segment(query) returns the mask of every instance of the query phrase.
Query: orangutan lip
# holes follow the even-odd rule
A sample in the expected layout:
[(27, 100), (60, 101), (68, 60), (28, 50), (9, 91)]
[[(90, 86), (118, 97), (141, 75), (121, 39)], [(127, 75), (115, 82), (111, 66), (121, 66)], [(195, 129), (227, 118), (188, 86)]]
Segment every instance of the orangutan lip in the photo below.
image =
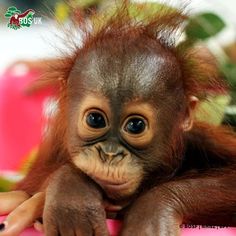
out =
[(128, 188), (130, 184), (130, 182), (114, 182), (100, 179), (96, 178), (93, 178), (95, 182), (99, 184), (102, 187), (106, 189), (113, 190), (123, 190)]

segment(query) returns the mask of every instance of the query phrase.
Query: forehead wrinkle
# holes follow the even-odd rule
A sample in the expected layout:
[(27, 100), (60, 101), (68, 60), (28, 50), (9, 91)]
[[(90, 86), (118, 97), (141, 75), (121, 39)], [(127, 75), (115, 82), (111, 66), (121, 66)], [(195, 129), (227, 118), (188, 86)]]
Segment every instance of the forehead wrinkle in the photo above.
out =
[(92, 55), (90, 55), (86, 58), (87, 60), (83, 67), (82, 68), (81, 72), (82, 80), (86, 86), (94, 89), (95, 87), (97, 91), (100, 91), (104, 86), (104, 81), (103, 76), (100, 69), (99, 63), (98, 63), (100, 59), (97, 54), (91, 52)]
[(155, 81), (157, 76), (160, 71), (158, 68), (161, 68), (165, 62), (165, 58), (154, 55), (144, 55), (117, 57), (113, 57), (111, 61), (111, 57), (105, 56), (99, 57), (96, 53), (91, 57), (89, 64), (84, 68), (83, 73), (84, 77), (88, 79), (91, 83), (100, 85), (101, 90), (104, 87), (109, 87), (115, 90), (119, 87), (119, 89), (124, 90), (130, 89), (132, 91), (137, 83), (141, 87), (152, 86), (153, 81)]
[(111, 90), (114, 95), (118, 89), (120, 82), (120, 76), (118, 66), (120, 69), (120, 65), (118, 65), (120, 61), (105, 53), (102, 55), (100, 55), (94, 51), (92, 51), (87, 55), (86, 60), (86, 61), (81, 68), (81, 75), (83, 83), (85, 87), (95, 91), (101, 92), (105, 94), (109, 93)]
[(165, 67), (166, 59), (159, 55), (153, 55), (155, 54), (149, 55), (142, 54), (131, 58), (131, 59), (129, 63), (127, 63), (127, 68), (126, 68), (124, 77), (126, 77), (123, 84), (124, 86), (128, 86), (131, 85), (133, 90), (135, 91), (135, 94), (143, 95), (147, 95), (151, 89), (152, 92), (154, 86), (156, 85), (157, 81), (163, 78), (163, 67)]
[(105, 50), (101, 49), (97, 50), (93, 50), (86, 55), (86, 60), (83, 64), (81, 74), (87, 89), (101, 92), (115, 100), (119, 100), (123, 102), (135, 96), (139, 96), (139, 97), (152, 95), (154, 89), (164, 93), (165, 80), (173, 76), (170, 69), (173, 65), (176, 66), (172, 56), (162, 50), (159, 52), (142, 52), (138, 51), (134, 52), (121, 52), (118, 54), (113, 55)]

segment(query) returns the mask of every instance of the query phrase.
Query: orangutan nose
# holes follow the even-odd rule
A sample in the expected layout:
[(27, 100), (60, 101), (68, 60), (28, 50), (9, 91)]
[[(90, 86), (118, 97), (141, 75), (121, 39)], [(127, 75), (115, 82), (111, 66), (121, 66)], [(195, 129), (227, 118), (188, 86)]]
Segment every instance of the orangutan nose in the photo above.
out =
[(101, 160), (105, 162), (107, 161), (111, 161), (117, 157), (123, 157), (125, 155), (125, 151), (124, 147), (123, 147), (119, 144), (112, 142), (104, 142), (99, 145), (99, 152)]

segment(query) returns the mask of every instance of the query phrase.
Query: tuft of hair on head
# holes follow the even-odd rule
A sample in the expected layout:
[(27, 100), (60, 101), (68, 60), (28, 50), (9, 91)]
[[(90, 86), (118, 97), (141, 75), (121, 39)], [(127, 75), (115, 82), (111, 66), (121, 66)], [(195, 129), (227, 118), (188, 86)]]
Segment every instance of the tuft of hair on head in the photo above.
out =
[[(137, 47), (148, 48), (151, 50), (157, 46), (162, 47), (174, 55), (179, 63), (182, 73), (181, 78), (186, 97), (192, 95), (202, 99), (206, 98), (209, 93), (213, 90), (225, 90), (226, 87), (223, 81), (219, 77), (216, 61), (202, 50), (178, 46), (178, 40), (183, 32), (188, 18), (187, 14), (185, 14), (185, 8), (178, 10), (174, 8), (163, 5), (159, 10), (145, 17), (140, 18), (142, 11), (142, 4), (136, 8), (136, 14), (131, 13), (128, 2), (123, 0), (123, 3), (114, 7), (113, 13), (108, 16), (104, 13), (103, 17), (94, 14), (92, 23), (82, 18), (80, 14), (76, 18), (76, 13), (73, 22), (73, 26), (63, 30), (66, 35), (66, 40), (63, 44), (70, 48), (69, 52), (62, 52), (62, 57), (55, 60), (47, 67), (47, 71), (43, 77), (51, 84), (60, 84), (61, 91), (64, 91), (71, 70), (76, 60), (83, 57), (90, 49), (102, 47), (111, 50), (115, 54), (117, 49), (119, 51), (130, 45)], [(78, 44), (78, 30), (80, 35), (80, 41)]]
[[(62, 34), (58, 34), (63, 48), (59, 49), (61, 56), (52, 60), (46, 60), (43, 70), (45, 72), (40, 83), (45, 84), (53, 84), (67, 80), (70, 70), (73, 66), (76, 59), (81, 57), (92, 47), (106, 46), (115, 50), (125, 45), (134, 44), (138, 46), (145, 46), (145, 41), (153, 42), (153, 44), (157, 43), (168, 49), (174, 49), (176, 42), (177, 36), (187, 17), (180, 11), (164, 5), (160, 5), (159, 11), (149, 15), (140, 19), (143, 9), (144, 4), (138, 4), (135, 15), (130, 8), (130, 3), (124, 0), (122, 4), (118, 5), (114, 5), (108, 17), (106, 13), (102, 14), (94, 14), (92, 18), (92, 22), (82, 17), (79, 11), (75, 11), (70, 23), (64, 26), (59, 22), (59, 27)], [(117, 47), (113, 47), (115, 43)], [(62, 37), (59, 35), (65, 35)]]
[(159, 43), (164, 47), (170, 48), (175, 46), (176, 40), (176, 34), (181, 28), (186, 18), (182, 11), (180, 11), (171, 7), (168, 7), (164, 5), (160, 6), (159, 10), (152, 14), (148, 14), (146, 17), (141, 17), (143, 9), (143, 4), (136, 8), (136, 13), (133, 13), (131, 9), (132, 5), (128, 4), (125, 0), (120, 6), (116, 6), (113, 11), (114, 13), (113, 15), (106, 17), (106, 16), (95, 18), (95, 21), (93, 21), (95, 30), (90, 32), (86, 36), (84, 43), (85, 48), (97, 43), (101, 43), (105, 41), (108, 44), (110, 40), (112, 43), (123, 44), (138, 43), (140, 39), (152, 39)]

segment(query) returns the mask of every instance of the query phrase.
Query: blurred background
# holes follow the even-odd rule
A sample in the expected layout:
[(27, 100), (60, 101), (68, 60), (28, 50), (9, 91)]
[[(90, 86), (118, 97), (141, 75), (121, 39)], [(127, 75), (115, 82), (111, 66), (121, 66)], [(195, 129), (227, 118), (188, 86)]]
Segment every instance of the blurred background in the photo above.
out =
[[(55, 48), (66, 49), (66, 45), (60, 44), (61, 40), (59, 31), (58, 22), (62, 25), (69, 25), (70, 19), (80, 16), (86, 18), (89, 22), (93, 22), (95, 12), (97, 16), (112, 15), (114, 2), (119, 4), (120, 0), (70, 0), (66, 2), (58, 0), (30, 0), (20, 1), (0, 0), (0, 191), (8, 190), (12, 183), (24, 174), (28, 164), (36, 156), (39, 141), (52, 114), (56, 108), (56, 100), (52, 91), (45, 89), (29, 94), (26, 90), (32, 82), (41, 75), (44, 63), (41, 59), (52, 59), (58, 56), (59, 51)], [(135, 15), (136, 11), (142, 7), (141, 18), (154, 13), (162, 7), (180, 8), (187, 4), (186, 11), (190, 16), (186, 29), (180, 42), (195, 47), (200, 45), (205, 48), (205, 53), (209, 54), (218, 66), (219, 76), (229, 84), (229, 88), (224, 91), (213, 91), (207, 102), (201, 104), (196, 118), (218, 125), (224, 123), (236, 128), (236, 0), (223, 1), (219, 0), (182, 0), (140, 1), (130, 1), (130, 13)], [(33, 19), (32, 24), (17, 25), (14, 20), (16, 14), (22, 18)]]
[[(94, 9), (102, 11), (107, 4), (112, 4), (113, 0), (68, 0), (69, 4), (59, 0), (41, 0), (43, 1), (31, 0), (12, 1), (10, 0), (0, 0), (0, 50), (1, 54), (0, 61), (0, 74), (5, 67), (15, 59), (32, 59), (51, 56), (55, 54), (55, 49), (51, 46), (56, 43), (58, 39), (54, 36), (52, 32), (56, 31), (54, 24), (55, 17), (61, 21), (66, 22), (67, 18), (72, 14), (70, 6), (77, 7), (78, 9), (82, 9), (86, 12), (90, 9)], [(236, 36), (236, 0), (230, 0), (225, 1), (217, 0), (167, 0), (151, 0), (147, 1), (139, 0), (134, 2), (141, 3), (146, 2), (151, 3), (160, 2), (179, 7), (187, 2), (188, 6), (187, 8), (191, 14), (195, 14), (199, 12), (212, 12), (216, 14), (224, 20), (226, 27), (213, 39), (222, 46), (228, 46), (234, 43)], [(11, 6), (15, 6), (23, 12), (26, 10), (31, 8), (35, 10), (35, 16), (42, 17), (42, 24), (37, 25), (33, 25), (29, 28), (23, 28), (20, 30), (15, 31), (10, 29), (6, 26), (8, 19), (4, 17), (5, 11)], [(27, 51), (25, 51), (24, 45), (27, 45)], [(19, 45), (23, 45), (20, 48)]]

